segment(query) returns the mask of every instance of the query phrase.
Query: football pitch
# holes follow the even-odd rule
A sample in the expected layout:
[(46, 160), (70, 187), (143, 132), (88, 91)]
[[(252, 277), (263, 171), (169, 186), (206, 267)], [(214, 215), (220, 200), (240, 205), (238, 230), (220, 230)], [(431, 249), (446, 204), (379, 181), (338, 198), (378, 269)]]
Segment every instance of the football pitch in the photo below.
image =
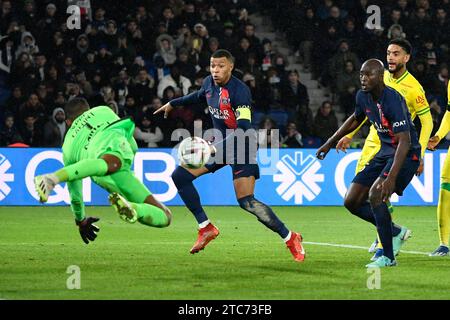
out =
[[(380, 269), (378, 289), (371, 289), (375, 274), (367, 272), (365, 266), (371, 256), (366, 250), (375, 237), (373, 227), (351, 215), (342, 207), (274, 207), (275, 211), (290, 228), (302, 233), (307, 254), (305, 263), (296, 263), (279, 237), (259, 223), (253, 216), (237, 207), (206, 207), (209, 217), (221, 231), (220, 236), (197, 255), (189, 255), (189, 250), (195, 241), (197, 233), (194, 217), (183, 207), (172, 207), (174, 217), (172, 225), (165, 229), (150, 228), (137, 223), (133, 225), (125, 223), (108, 207), (87, 207), (87, 214), (102, 218), (97, 224), (101, 230), (95, 242), (85, 245), (82, 241), (68, 207), (0, 207), (0, 299), (264, 299), (450, 299), (449, 257), (428, 257), (427, 253), (435, 249), (438, 241), (435, 207), (396, 207), (395, 220), (413, 230), (413, 237), (408, 240), (397, 259), (398, 267)], [(71, 266), (79, 269), (79, 289), (68, 289), (67, 284), (74, 275)]]

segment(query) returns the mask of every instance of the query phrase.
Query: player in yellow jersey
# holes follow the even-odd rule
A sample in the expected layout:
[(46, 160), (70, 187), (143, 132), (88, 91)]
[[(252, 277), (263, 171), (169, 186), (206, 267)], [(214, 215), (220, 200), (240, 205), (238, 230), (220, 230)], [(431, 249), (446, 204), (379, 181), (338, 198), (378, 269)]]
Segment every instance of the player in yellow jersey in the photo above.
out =
[[(449, 149), (442, 169), (441, 178), (441, 186), (439, 196), (437, 211), (437, 215), (439, 231), (440, 243), (439, 247), (429, 255), (432, 256), (448, 256), (449, 254), (450, 221), (450, 147)], [(448, 87), (448, 101), (447, 110), (443, 118), (439, 129), (433, 137), (429, 139), (428, 149), (434, 151), (437, 145), (447, 134), (450, 130), (450, 81)]]
[[(406, 64), (410, 59), (412, 49), (411, 45), (407, 40), (399, 38), (391, 40), (388, 45), (387, 54), (388, 70), (385, 70), (384, 77), (384, 81), (386, 85), (393, 88), (403, 96), (413, 120), (418, 116), (421, 124), (419, 140), (422, 149), (421, 152), (422, 160), (416, 175), (420, 175), (423, 171), (423, 157), (433, 128), (433, 124), (429, 106), (423, 89), (419, 82), (410, 74), (406, 68)], [(372, 124), (369, 134), (366, 139), (362, 152), (357, 164), (356, 173), (360, 172), (379, 150), (380, 142), (376, 130)], [(335, 148), (338, 150), (345, 151), (349, 146), (353, 136), (361, 126), (353, 132), (340, 140)], [(370, 253), (376, 250), (375, 254), (372, 258), (373, 261), (383, 254), (381, 243), (376, 240), (369, 250)], [(410, 236), (411, 232), (408, 230), (404, 241)], [(391, 212), (393, 212), (393, 207), (389, 203), (388, 205)]]

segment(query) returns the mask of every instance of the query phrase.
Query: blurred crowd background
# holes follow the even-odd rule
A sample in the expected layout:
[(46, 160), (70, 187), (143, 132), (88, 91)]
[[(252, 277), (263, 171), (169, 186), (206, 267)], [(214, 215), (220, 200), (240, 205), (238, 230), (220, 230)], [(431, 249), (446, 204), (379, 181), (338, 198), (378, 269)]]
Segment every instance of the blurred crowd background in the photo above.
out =
[[(253, 127), (265, 130), (258, 138), (261, 144), (271, 145), (270, 129), (280, 129), (276, 138), (282, 147), (315, 147), (335, 133), (341, 120), (336, 115), (337, 111), (349, 116), (353, 111), (355, 94), (359, 87), (359, 69), (362, 62), (370, 57), (385, 60), (387, 43), (391, 38), (403, 37), (411, 42), (414, 49), (408, 69), (424, 87), (432, 111), (435, 133), (446, 109), (450, 54), (450, 0), (401, 0), (383, 1), (351, 0), (222, 0), (218, 1), (196, 0), (141, 1), (71, 0), (0, 0), (0, 146), (60, 147), (66, 130), (64, 104), (74, 97), (85, 97), (92, 106), (109, 105), (120, 117), (131, 116), (136, 124), (135, 136), (140, 147), (171, 147), (176, 143), (172, 134), (177, 127), (192, 130), (197, 124), (207, 131), (212, 125), (206, 104), (179, 108), (166, 119), (152, 112), (175, 97), (189, 93), (200, 88), (203, 78), (209, 74), (209, 60), (212, 53), (221, 48), (231, 51), (236, 59), (234, 74), (250, 87), (253, 100)], [(267, 17), (277, 33), (284, 37), (295, 60), (302, 66), (302, 70), (290, 68), (287, 57), (276, 50), (270, 39), (257, 37), (258, 27), (251, 19), (256, 14)], [(329, 92), (313, 113), (307, 88), (302, 82), (300, 72), (307, 73)], [(68, 30), (66, 9), (69, 5), (82, 3), (82, 29)], [(371, 3), (381, 6), (381, 27), (374, 29), (366, 28), (367, 8)]]

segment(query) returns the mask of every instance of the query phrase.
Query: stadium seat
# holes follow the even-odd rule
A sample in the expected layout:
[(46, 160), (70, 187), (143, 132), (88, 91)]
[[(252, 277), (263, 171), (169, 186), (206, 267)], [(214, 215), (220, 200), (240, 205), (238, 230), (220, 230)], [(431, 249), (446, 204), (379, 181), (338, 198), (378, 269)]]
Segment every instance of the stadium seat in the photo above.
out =
[(280, 129), (280, 133), (283, 135), (285, 134), (285, 130), (288, 120), (289, 116), (287, 112), (283, 110), (271, 110), (268, 115), (271, 118), (275, 121), (279, 129)]
[(312, 136), (308, 136), (310, 137), (306, 137), (302, 138), (303, 146), (305, 148), (317, 148), (321, 146), (322, 145), (322, 141), (320, 138)]
[(263, 112), (257, 111), (252, 113), (252, 126), (254, 129), (258, 129), (259, 127), (260, 122), (266, 117), (266, 114)]

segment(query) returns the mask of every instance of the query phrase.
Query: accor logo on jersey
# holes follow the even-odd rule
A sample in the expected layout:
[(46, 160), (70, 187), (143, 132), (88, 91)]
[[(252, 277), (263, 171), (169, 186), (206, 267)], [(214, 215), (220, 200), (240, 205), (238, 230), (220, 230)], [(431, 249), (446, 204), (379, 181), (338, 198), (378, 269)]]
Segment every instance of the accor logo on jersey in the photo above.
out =
[(218, 119), (225, 120), (229, 119), (230, 115), (229, 110), (226, 109), (222, 110), (214, 108), (211, 106), (209, 106), (208, 109), (212, 116)]

